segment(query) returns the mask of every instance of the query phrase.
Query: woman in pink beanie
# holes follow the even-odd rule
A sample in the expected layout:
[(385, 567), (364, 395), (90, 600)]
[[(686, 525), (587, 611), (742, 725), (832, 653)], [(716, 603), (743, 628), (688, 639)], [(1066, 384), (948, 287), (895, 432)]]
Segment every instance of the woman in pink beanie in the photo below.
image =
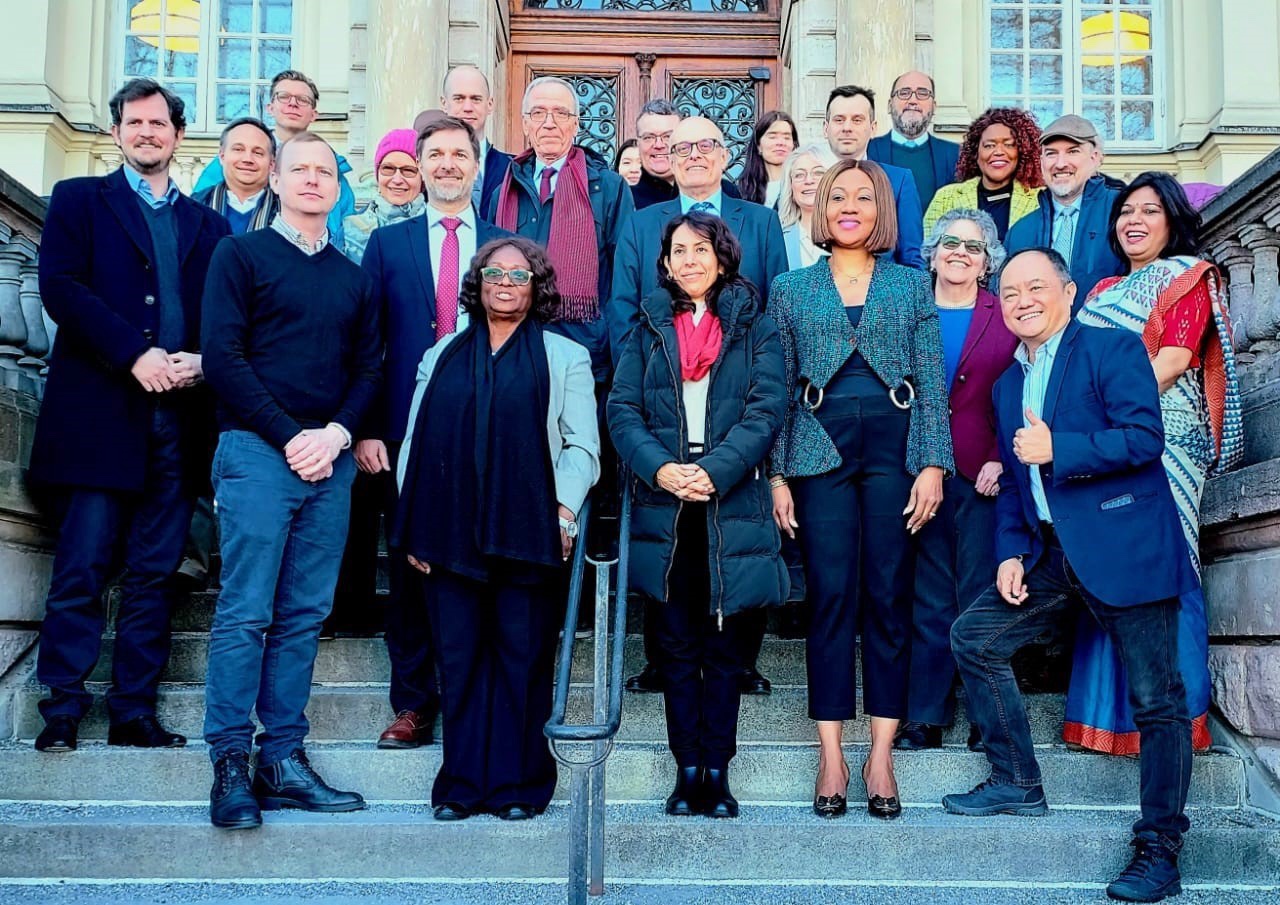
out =
[(416, 133), (411, 129), (396, 129), (387, 133), (378, 144), (374, 157), (374, 171), (377, 179), (378, 193), (364, 209), (344, 219), (345, 254), (356, 263), (361, 262), (370, 233), (375, 228), (423, 213), (426, 206), (423, 190), (423, 180), (416, 161)]

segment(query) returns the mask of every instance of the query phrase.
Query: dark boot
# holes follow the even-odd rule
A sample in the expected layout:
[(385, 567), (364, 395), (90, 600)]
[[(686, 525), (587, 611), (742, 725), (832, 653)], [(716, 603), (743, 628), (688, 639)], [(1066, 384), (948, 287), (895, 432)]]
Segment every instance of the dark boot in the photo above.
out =
[(214, 781), (210, 795), (210, 819), (213, 826), (225, 829), (241, 829), (259, 827), (262, 823), (261, 811), (252, 790), (249, 775), (249, 755), (244, 752), (234, 752), (218, 758), (214, 765)]
[(329, 813), (353, 811), (363, 809), (366, 805), (362, 796), (355, 792), (335, 790), (326, 783), (311, 766), (303, 749), (298, 748), (288, 758), (266, 766), (259, 766), (254, 777), (253, 790), (263, 810), (275, 810), (290, 808)]
[(677, 772), (676, 783), (672, 793), (667, 799), (665, 807), (666, 813), (671, 816), (691, 816), (700, 812), (701, 808), (701, 802), (699, 792), (699, 767), (680, 767)]
[(730, 791), (727, 779), (727, 768), (722, 769), (704, 768), (702, 776), (702, 797), (706, 815), (713, 818), (735, 818), (739, 816), (739, 803)]
[(627, 678), (625, 682), (625, 690), (632, 693), (660, 693), (664, 690), (662, 677), (657, 667), (652, 664), (646, 664), (641, 672)]
[(1166, 897), (1180, 895), (1181, 889), (1177, 852), (1161, 844), (1141, 839), (1136, 839), (1131, 843), (1135, 849), (1132, 859), (1118, 877), (1106, 888), (1109, 898), (1125, 901), (1147, 903), (1160, 901)]
[(54, 716), (49, 718), (44, 729), (40, 732), (35, 741), (34, 746), (37, 751), (52, 753), (63, 753), (76, 750), (78, 742), (78, 721), (70, 716)]

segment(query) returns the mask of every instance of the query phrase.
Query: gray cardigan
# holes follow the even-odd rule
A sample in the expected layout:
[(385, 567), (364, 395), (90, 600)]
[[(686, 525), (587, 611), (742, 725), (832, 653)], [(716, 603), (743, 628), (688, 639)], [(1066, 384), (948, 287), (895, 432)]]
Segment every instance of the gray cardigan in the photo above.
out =
[[(575, 514), (579, 512), (588, 492), (600, 476), (600, 446), (594, 384), (589, 353), (580, 344), (544, 329), (543, 334), (550, 377), (549, 410), (547, 414), (547, 434), (555, 480), (557, 501)], [(397, 468), (397, 486), (402, 488), (421, 401), (442, 351), (461, 334), (455, 332), (427, 349), (418, 368), (415, 388)]]

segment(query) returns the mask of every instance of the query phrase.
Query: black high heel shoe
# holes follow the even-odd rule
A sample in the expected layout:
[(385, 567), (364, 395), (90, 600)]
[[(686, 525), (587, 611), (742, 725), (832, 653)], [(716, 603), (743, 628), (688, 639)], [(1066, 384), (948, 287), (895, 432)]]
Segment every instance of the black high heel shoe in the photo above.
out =
[(700, 768), (696, 766), (678, 768), (675, 786), (665, 805), (665, 813), (671, 816), (692, 816), (700, 812), (701, 807)]
[(844, 795), (839, 793), (829, 796), (815, 794), (813, 805), (813, 812), (822, 818), (832, 819), (844, 816), (847, 812), (847, 801), (848, 769), (846, 764), (845, 769), (846, 774), (845, 791)]
[[(887, 797), (871, 794), (868, 790), (868, 798), (867, 811), (871, 816), (885, 820), (897, 819), (902, 813), (901, 803), (897, 795)], [(870, 761), (866, 761), (863, 766), (862, 773), (865, 786), (867, 778), (867, 769)]]

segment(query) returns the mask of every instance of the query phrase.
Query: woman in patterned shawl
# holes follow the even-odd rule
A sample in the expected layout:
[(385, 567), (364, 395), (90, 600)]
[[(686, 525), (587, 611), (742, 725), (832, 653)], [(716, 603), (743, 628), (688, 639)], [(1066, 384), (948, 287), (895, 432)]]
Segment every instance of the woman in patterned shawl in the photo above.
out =
[[(1199, 570), (1199, 508), (1207, 474), (1232, 468), (1242, 453), (1243, 434), (1230, 324), (1221, 297), (1220, 277), (1212, 264), (1196, 257), (1201, 216), (1190, 204), (1182, 187), (1166, 173), (1144, 173), (1116, 198), (1111, 214), (1109, 241), (1118, 255), (1129, 260), (1129, 274), (1100, 281), (1077, 318), (1085, 325), (1130, 329), (1142, 335), (1159, 382), (1166, 439), (1163, 461), (1183, 525), (1188, 555)], [(1067, 744), (1104, 753), (1134, 756), (1139, 752), (1139, 738), (1127, 697), (1127, 685), (1120, 661), (1107, 635), (1086, 617), (1078, 628), (1064, 734)], [(1211, 690), (1207, 659), (1208, 636), (1204, 596), (1200, 589), (1182, 598), (1179, 632), (1180, 661), (1193, 723), (1193, 748), (1205, 750), (1211, 742), (1206, 719)]]

